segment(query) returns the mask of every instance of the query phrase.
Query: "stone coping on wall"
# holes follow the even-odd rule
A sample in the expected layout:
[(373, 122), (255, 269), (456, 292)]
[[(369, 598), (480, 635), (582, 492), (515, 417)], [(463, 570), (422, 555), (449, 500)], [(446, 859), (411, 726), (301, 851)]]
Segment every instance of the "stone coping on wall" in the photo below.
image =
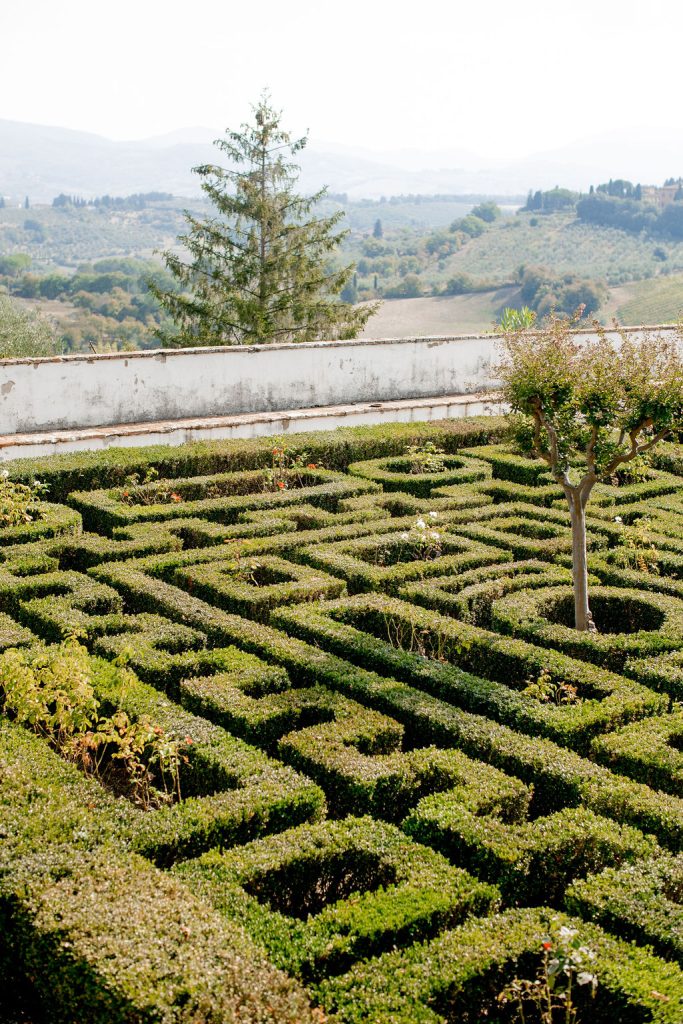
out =
[[(24, 364), (67, 363), (83, 362), (89, 363), (107, 360), (164, 360), (175, 357), (216, 353), (234, 354), (252, 352), (287, 350), (298, 351), (305, 349), (345, 347), (349, 346), (362, 347), (424, 343), (427, 347), (458, 341), (495, 341), (501, 338), (502, 334), (482, 333), (420, 336), (374, 339), (365, 338), (277, 344), (208, 346), (181, 348), (162, 348), (102, 353), (77, 353), (65, 355), (29, 358), (0, 359), (0, 366)], [(657, 332), (674, 333), (679, 329), (673, 325), (640, 325), (616, 328), (606, 327), (608, 335)], [(592, 336), (595, 332), (589, 329), (577, 329), (572, 332), (578, 336)]]

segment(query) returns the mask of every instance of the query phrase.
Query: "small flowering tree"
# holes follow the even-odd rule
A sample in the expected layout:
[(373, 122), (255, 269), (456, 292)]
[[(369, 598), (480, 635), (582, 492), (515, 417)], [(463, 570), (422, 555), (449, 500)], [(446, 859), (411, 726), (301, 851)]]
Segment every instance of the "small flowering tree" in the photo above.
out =
[(531, 427), (530, 447), (533, 453), (546, 462), (565, 495), (571, 516), (575, 625), (577, 630), (595, 630), (589, 606), (586, 547), (586, 507), (595, 483), (611, 481), (620, 470), (674, 432), (683, 429), (683, 337), (678, 331), (672, 339), (646, 334), (623, 334), (613, 341), (599, 324), (594, 323), (591, 337), (580, 337), (574, 330), (578, 316), (568, 321), (553, 316), (541, 330), (525, 329), (505, 334), (503, 342), (503, 359), (498, 369), (504, 397), (513, 412), (529, 418)]

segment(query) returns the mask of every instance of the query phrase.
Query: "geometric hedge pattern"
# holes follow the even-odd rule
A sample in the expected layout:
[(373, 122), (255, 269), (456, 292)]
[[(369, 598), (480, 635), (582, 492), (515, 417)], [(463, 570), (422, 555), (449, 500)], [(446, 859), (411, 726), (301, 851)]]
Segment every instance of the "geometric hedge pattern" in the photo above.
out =
[[(33, 1021), (175, 1021), (503, 1022), (497, 995), (516, 974), (532, 976), (549, 919), (573, 925), (598, 955), (599, 988), (582, 1021), (683, 1021), (683, 458), (677, 445), (660, 446), (644, 479), (596, 487), (588, 518), (591, 603), (599, 634), (573, 631), (569, 523), (562, 497), (541, 465), (514, 452), (496, 420), (306, 436), (273, 465), (273, 440), (72, 457), (16, 466), (13, 478), (39, 476), (50, 484), (50, 500), (33, 523), (0, 531), (0, 648), (49, 644), (75, 634), (92, 654), (98, 698), (192, 739), (192, 752), (179, 803), (143, 812), (60, 758), (42, 740), (6, 720), (0, 726), (0, 909), (4, 938), (0, 965), (5, 985), (25, 987)], [(405, 446), (433, 439), (449, 452), (443, 471), (413, 474)], [(110, 666), (124, 654), (139, 682), (123, 696), (114, 693)]]

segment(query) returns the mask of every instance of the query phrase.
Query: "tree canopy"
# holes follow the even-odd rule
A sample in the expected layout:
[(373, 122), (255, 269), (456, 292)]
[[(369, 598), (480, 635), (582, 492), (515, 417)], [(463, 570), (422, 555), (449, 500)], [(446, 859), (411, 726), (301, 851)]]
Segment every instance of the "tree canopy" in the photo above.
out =
[(178, 239), (189, 255), (189, 261), (174, 251), (163, 252), (163, 260), (177, 282), (178, 290), (164, 290), (153, 282), (149, 286), (176, 325), (173, 330), (159, 332), (163, 342), (173, 347), (303, 341), (334, 337), (354, 338), (376, 307), (355, 308), (339, 296), (353, 276), (354, 265), (335, 266), (332, 259), (347, 231), (338, 229), (343, 210), (320, 218), (314, 210), (326, 193), (325, 188), (308, 197), (294, 192), (300, 168), (290, 159), (304, 148), (307, 138), (294, 139), (280, 127), (281, 114), (273, 109), (265, 93), (254, 109), (254, 120), (216, 141), (216, 146), (228, 158), (227, 168), (212, 163), (193, 168), (202, 180), (201, 187), (214, 209), (210, 216), (202, 220), (187, 213), (188, 232)]
[(506, 334), (503, 344), (503, 359), (498, 369), (505, 399), (513, 412), (530, 419), (529, 448), (534, 455), (544, 460), (567, 498), (572, 523), (575, 618), (577, 629), (594, 629), (588, 603), (585, 509), (596, 482), (611, 480), (621, 467), (652, 449), (660, 440), (683, 428), (683, 338), (678, 331), (674, 338), (653, 334), (609, 334), (599, 323), (592, 323), (591, 334), (582, 336), (572, 329), (578, 321), (551, 317), (543, 330), (522, 330)]
[(23, 309), (8, 296), (0, 293), (0, 358), (17, 358), (59, 355), (60, 346), (50, 322), (38, 316), (34, 313)]

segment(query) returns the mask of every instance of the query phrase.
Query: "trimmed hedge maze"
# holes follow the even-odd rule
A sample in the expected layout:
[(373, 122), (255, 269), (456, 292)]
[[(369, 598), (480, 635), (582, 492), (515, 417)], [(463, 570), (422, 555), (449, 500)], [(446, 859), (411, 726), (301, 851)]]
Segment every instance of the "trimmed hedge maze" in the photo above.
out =
[[(354, 429), (295, 437), (77, 455), (11, 464), (11, 480), (50, 485), (27, 522), (0, 528), (0, 652), (0, 807), (0, 1016), (9, 1022), (123, 1024), (361, 1024), (510, 1024), (519, 1017), (499, 996), (513, 981), (535, 979), (548, 935), (569, 927), (592, 952), (598, 990), (576, 989), (578, 1022), (682, 1024), (683, 1013), (683, 451), (663, 444), (642, 477), (599, 487), (589, 513), (589, 556), (596, 635), (572, 630), (569, 516), (544, 467), (512, 449), (503, 420), (489, 419)], [(58, 678), (55, 660), (76, 649), (87, 691), (101, 722), (60, 747), (37, 714), (18, 714), (31, 698), (29, 666)], [(157, 799), (140, 800), (140, 779), (158, 778), (172, 761), (174, 786)], [(121, 783), (124, 765), (136, 766), (138, 790)], [(49, 713), (59, 717), (66, 699), (57, 686)], [(525, 1003), (526, 1022), (540, 1021)]]

